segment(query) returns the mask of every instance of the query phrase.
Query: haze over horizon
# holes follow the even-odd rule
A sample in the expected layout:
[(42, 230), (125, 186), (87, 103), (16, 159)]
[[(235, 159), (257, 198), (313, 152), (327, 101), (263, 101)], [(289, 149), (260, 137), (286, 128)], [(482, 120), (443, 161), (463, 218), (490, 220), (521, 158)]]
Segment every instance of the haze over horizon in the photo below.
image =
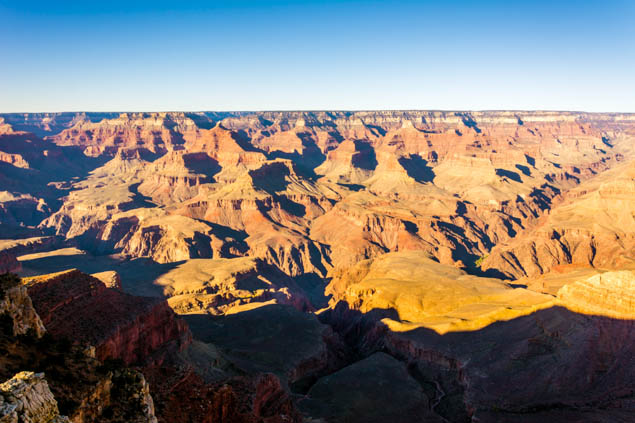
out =
[(509, 4), (499, 1), (412, 2), (308, 1), (243, 1), (189, 2), (186, 6), (167, 1), (85, 3), (70, 1), (53, 4), (41, 1), (21, 2), (1, 0), (0, 5), (0, 37), (6, 41), (0, 75), (5, 83), (0, 101), (0, 112), (227, 110), (375, 110), (382, 109), (483, 110), (565, 110), (599, 112), (635, 112), (635, 26), (635, 7), (627, 1), (537, 1), (530, 4)]

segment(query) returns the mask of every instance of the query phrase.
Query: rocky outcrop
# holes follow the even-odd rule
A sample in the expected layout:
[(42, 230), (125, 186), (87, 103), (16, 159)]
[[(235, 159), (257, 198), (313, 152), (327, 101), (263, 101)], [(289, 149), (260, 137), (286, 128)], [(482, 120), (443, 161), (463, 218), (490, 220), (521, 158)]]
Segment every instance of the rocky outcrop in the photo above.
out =
[(71, 417), (74, 423), (87, 423), (106, 418), (116, 421), (123, 418), (129, 423), (157, 423), (153, 398), (150, 394), (149, 386), (141, 372), (131, 369), (121, 368), (114, 370), (97, 384), (92, 394), (85, 398)]
[(121, 279), (120, 275), (115, 271), (106, 271), (97, 273), (90, 275), (100, 280), (107, 288), (112, 288), (122, 290), (122, 286)]
[(12, 379), (0, 384), (0, 421), (4, 423), (16, 423), (20, 422), (29, 423), (71, 423), (67, 417), (60, 416), (57, 403), (51, 392), (45, 379), (44, 374), (40, 373), (36, 374), (32, 372), (22, 372), (15, 375)]
[(40, 318), (34, 308), (25, 286), (20, 285), (20, 280), (13, 274), (0, 275), (0, 315), (10, 318), (12, 322), (13, 335), (23, 335), (28, 333), (32, 333), (37, 337), (41, 337), (45, 332), (45, 328)]
[[(0, 304), (2, 318), (2, 329), (0, 333), (0, 349), (4, 352), (0, 358), (0, 378), (21, 371), (0, 386), (0, 421), (10, 423), (30, 422), (35, 423), (71, 423), (114, 422), (157, 423), (149, 385), (139, 371), (125, 368), (120, 360), (105, 355), (105, 362), (101, 363), (95, 359), (95, 347), (87, 347), (81, 333), (76, 333), (76, 346), (67, 337), (61, 338), (51, 332), (44, 333), (44, 326), (32, 306), (25, 286), (14, 275), (2, 275), (0, 293), (4, 296)], [(67, 302), (79, 301), (82, 294), (78, 289), (68, 293)], [(154, 358), (158, 357), (156, 351), (147, 352), (142, 345), (137, 345), (139, 353), (153, 353)], [(46, 381), (43, 374), (20, 369), (37, 369), (45, 372), (48, 376)], [(139, 336), (137, 341), (147, 343), (147, 337)], [(58, 406), (68, 418), (59, 416)], [(129, 335), (123, 342), (132, 342)], [(7, 323), (13, 323), (14, 331)], [(160, 347), (169, 348), (165, 343)]]
[[(161, 360), (161, 355), (171, 348), (177, 350), (184, 348), (190, 341), (190, 334), (184, 322), (177, 318), (163, 299), (148, 297), (137, 297), (124, 293), (117, 289), (106, 287), (100, 280), (75, 270), (27, 279), (28, 291), (38, 313), (47, 329), (52, 335), (95, 346), (96, 356), (100, 361), (109, 358), (121, 359), (126, 363), (135, 363), (150, 360)], [(153, 358), (153, 353), (158, 352), (159, 356)]]
[(0, 161), (7, 163), (16, 167), (29, 169), (29, 164), (21, 155), (17, 154), (11, 154), (0, 151)]

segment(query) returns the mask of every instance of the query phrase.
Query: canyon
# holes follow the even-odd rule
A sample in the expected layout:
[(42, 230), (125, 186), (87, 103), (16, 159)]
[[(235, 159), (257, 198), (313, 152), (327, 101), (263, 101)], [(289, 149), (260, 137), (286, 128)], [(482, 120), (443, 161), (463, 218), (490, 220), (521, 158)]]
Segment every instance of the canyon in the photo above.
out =
[[(22, 396), (36, 394), (40, 421), (231, 422), (514, 422), (565, 421), (628, 422), (635, 420), (635, 123), (634, 114), (533, 111), (300, 111), (296, 112), (0, 113), (0, 252), (2, 339), (0, 421), (15, 421)], [(73, 386), (64, 380), (83, 380)]]

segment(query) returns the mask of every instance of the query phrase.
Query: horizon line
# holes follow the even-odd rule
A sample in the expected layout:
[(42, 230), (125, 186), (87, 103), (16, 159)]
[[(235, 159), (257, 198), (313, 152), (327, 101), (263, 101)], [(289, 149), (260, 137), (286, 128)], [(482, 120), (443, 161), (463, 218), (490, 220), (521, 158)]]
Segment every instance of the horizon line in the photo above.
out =
[(91, 110), (40, 111), (30, 112), (19, 111), (15, 112), (8, 112), (0, 111), (0, 115), (54, 114), (77, 113), (95, 114), (100, 113), (210, 113), (281, 113), (288, 112), (309, 113), (332, 112), (354, 113), (363, 112), (457, 112), (472, 113), (477, 112), (481, 113), (502, 112), (530, 113), (541, 112), (573, 113), (594, 114), (635, 114), (635, 111), (595, 111), (556, 109), (452, 109), (398, 108), (376, 109), (343, 109), (334, 108), (332, 109), (257, 109), (251, 110), (247, 109), (225, 110), (218, 109), (180, 110), (176, 109), (166, 110), (105, 110), (101, 111)]

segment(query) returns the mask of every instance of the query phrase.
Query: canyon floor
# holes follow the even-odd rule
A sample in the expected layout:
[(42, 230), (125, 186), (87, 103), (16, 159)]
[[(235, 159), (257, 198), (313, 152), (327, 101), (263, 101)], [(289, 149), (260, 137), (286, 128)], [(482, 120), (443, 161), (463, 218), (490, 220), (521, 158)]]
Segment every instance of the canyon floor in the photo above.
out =
[[(13, 334), (0, 339), (5, 354), (0, 369), (4, 381), (21, 371), (44, 372), (51, 390), (42, 387), (42, 376), (21, 375), (6, 384), (33, 383), (49, 411), (53, 395), (70, 421), (247, 422), (635, 422), (635, 115), (564, 112), (335, 111), (329, 112), (74, 113), (0, 114), (0, 273), (11, 272), (23, 278), (0, 290), (0, 311), (13, 319)], [(63, 379), (82, 375), (87, 383), (68, 388)], [(71, 354), (77, 363), (65, 370), (60, 364)], [(45, 341), (53, 346), (44, 356), (36, 347)]]

